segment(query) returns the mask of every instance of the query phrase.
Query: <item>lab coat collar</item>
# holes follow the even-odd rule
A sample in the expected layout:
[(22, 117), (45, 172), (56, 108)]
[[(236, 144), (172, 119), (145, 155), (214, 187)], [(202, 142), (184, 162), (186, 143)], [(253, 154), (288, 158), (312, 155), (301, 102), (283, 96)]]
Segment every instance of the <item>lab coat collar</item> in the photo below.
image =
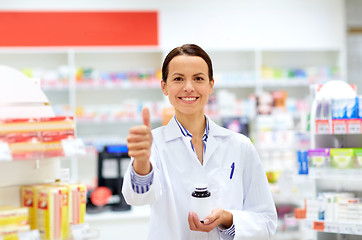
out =
[[(178, 126), (174, 117), (172, 117), (172, 118), (166, 126), (165, 129), (165, 141), (167, 142), (173, 140), (177, 138), (183, 137), (183, 135), (180, 130)], [(227, 130), (221, 127), (214, 122), (206, 115), (204, 115), (208, 118), (209, 122), (209, 128), (208, 140), (209, 142), (210, 136), (215, 137), (222, 137), (227, 136), (231, 134), (231, 131), (227, 131)]]

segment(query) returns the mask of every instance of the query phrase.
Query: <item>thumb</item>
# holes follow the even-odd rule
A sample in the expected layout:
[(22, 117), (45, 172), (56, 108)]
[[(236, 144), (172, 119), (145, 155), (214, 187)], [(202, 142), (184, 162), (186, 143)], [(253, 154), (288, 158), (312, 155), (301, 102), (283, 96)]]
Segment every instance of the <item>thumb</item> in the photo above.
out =
[(148, 108), (146, 106), (144, 109), (143, 107), (142, 113), (142, 117), (144, 125), (149, 126), (147, 127), (151, 127), (150, 122), (150, 112)]

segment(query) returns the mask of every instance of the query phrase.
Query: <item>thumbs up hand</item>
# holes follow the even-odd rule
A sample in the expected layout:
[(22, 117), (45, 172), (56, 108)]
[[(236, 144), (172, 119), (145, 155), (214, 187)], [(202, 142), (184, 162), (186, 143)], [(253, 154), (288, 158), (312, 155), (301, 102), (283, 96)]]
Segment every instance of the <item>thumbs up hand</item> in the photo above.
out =
[(140, 175), (144, 175), (148, 174), (151, 170), (150, 157), (151, 154), (152, 138), (150, 120), (150, 113), (147, 107), (142, 110), (143, 125), (141, 125), (130, 128), (128, 137), (127, 138), (128, 155), (134, 158), (133, 166), (135, 171)]

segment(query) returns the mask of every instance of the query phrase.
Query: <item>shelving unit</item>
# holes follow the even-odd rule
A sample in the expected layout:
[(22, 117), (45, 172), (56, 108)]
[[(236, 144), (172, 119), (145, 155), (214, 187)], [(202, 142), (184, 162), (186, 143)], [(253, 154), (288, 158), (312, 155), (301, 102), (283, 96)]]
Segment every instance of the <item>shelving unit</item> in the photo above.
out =
[[(124, 142), (128, 132), (128, 128), (137, 123), (141, 123), (138, 115), (142, 106), (158, 102), (156, 109), (157, 113), (151, 115), (152, 127), (157, 127), (161, 125), (160, 107), (168, 104), (160, 89), (159, 80), (149, 82), (127, 81), (100, 81), (100, 73), (105, 72), (159, 71), (164, 57), (167, 53), (164, 49), (157, 47), (137, 46), (139, 47), (83, 47), (71, 48), (67, 47), (51, 48), (0, 48), (0, 64), (8, 65), (18, 69), (44, 69), (47, 80), (42, 86), (48, 96), (55, 112), (59, 114), (67, 114), (75, 116), (77, 136), (84, 139), (85, 143), (94, 143), (98, 145)], [(258, 49), (253, 48), (227, 49), (210, 49), (206, 49), (213, 61), (215, 80), (214, 96), (218, 96), (218, 91), (225, 90), (235, 95), (237, 99), (245, 99), (254, 94), (258, 94), (264, 91), (284, 90), (288, 91), (288, 97), (299, 99), (305, 99), (309, 94), (309, 83), (314, 82), (323, 82), (329, 79), (317, 77), (287, 78), (279, 73), (293, 69), (322, 68), (339, 68), (342, 76), (343, 70), (343, 49)], [(90, 81), (79, 81), (77, 70), (79, 68), (87, 69), (94, 73), (95, 78)], [(123, 111), (131, 109), (127, 103), (133, 106), (131, 114), (133, 117), (114, 118), (111, 114), (128, 114)], [(264, 75), (266, 66), (273, 77), (267, 79)], [(60, 79), (51, 80), (52, 75), (61, 76)], [(89, 115), (85, 117), (80, 116), (81, 110)], [(220, 121), (220, 116), (212, 116), (216, 121)]]
[[(343, 85), (336, 85), (341, 83), (331, 83), (324, 90), (322, 86), (323, 93), (317, 93), (316, 98), (313, 102), (311, 113), (311, 149), (322, 148), (352, 148), (361, 147), (362, 138), (362, 134), (349, 133), (343, 134), (335, 134), (331, 133), (325, 134), (323, 133), (317, 134), (315, 125), (317, 100), (325, 99), (342, 98), (343, 96), (346, 98), (353, 97), (350, 92), (352, 90)], [(355, 192), (357, 197), (362, 197), (362, 192), (361, 181), (362, 169), (311, 169), (308, 178), (313, 180), (313, 184), (310, 185), (310, 191), (315, 192), (315, 194), (325, 191), (334, 191), (338, 192), (342, 191)], [(314, 239), (320, 240), (345, 239), (353, 240), (357, 239), (361, 239), (362, 231), (362, 224), (355, 223), (304, 220), (304, 228), (315, 231)]]
[[(47, 97), (35, 82), (33, 82), (22, 73), (12, 68), (0, 66), (0, 83), (1, 103), (0, 108), (1, 130), (0, 153), (0, 206), (7, 206), (18, 207), (22, 206), (20, 194), (20, 187), (24, 185), (37, 184), (47, 184), (54, 183), (56, 179), (60, 179), (64, 180), (64, 172), (61, 167), (61, 161), (65, 159), (69, 159), (81, 154), (85, 151), (84, 146), (79, 139), (74, 138), (72, 119), (67, 117), (61, 118), (56, 118)], [(19, 232), (19, 238), (30, 239), (39, 239), (39, 230)], [(64, 136), (62, 139), (53, 136), (55, 128), (58, 135), (63, 130)], [(11, 227), (11, 223), (5, 222), (4, 228), (8, 227), (7, 224)], [(22, 227), (31, 227), (26, 223), (22, 223)], [(50, 200), (44, 201), (51, 206)], [(31, 141), (26, 137), (32, 136)], [(8, 235), (3, 237), (16, 237)], [(23, 119), (30, 119), (28, 122)]]

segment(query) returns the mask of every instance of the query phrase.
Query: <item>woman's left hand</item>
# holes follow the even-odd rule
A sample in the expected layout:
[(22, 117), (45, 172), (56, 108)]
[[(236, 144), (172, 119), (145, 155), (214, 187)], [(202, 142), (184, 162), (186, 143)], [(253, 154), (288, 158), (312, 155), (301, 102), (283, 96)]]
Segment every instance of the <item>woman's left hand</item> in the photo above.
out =
[(233, 223), (233, 217), (231, 213), (220, 208), (215, 208), (209, 216), (204, 219), (203, 218), (204, 223), (201, 223), (196, 213), (192, 212), (189, 212), (188, 220), (189, 224), (190, 230), (195, 231), (209, 232), (213, 230), (215, 228), (220, 225), (222, 225), (226, 228), (230, 228)]

